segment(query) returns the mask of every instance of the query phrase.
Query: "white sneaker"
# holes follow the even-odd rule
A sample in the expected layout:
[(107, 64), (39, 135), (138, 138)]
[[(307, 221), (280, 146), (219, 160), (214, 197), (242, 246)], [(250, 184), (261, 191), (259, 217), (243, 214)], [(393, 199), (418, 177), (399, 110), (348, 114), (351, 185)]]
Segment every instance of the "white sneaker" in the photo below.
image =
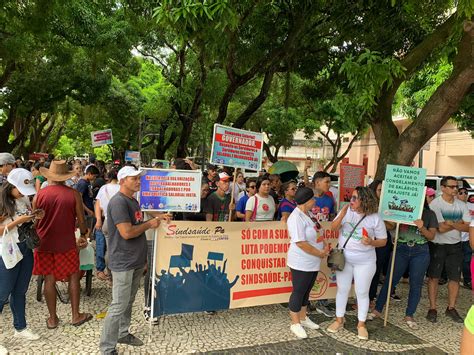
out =
[(8, 355), (8, 351), (4, 346), (0, 345), (0, 355)]
[(312, 321), (310, 318), (306, 317), (304, 320), (300, 321), (300, 324), (304, 327), (309, 329), (316, 330), (320, 328), (320, 326)]
[(307, 334), (305, 330), (303, 329), (302, 325), (298, 323), (299, 324), (292, 324), (290, 328), (290, 329), (298, 338), (303, 339), (307, 338)]
[(32, 332), (27, 328), (21, 331), (16, 331), (15, 329), (14, 337), (21, 338), (31, 341), (39, 340), (40, 338), (40, 336), (39, 335)]

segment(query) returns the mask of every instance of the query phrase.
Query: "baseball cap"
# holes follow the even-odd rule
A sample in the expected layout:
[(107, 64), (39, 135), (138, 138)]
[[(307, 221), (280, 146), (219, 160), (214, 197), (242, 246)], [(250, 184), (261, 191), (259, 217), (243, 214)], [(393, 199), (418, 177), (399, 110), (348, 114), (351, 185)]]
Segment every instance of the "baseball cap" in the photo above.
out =
[(21, 168), (16, 168), (11, 171), (7, 177), (7, 181), (11, 184), (15, 186), (22, 195), (27, 196), (36, 194), (35, 183), (33, 176), (31, 172), (25, 169)]
[(426, 196), (430, 196), (428, 197), (434, 196), (436, 195), (436, 191), (432, 188), (428, 187), (426, 190)]
[(222, 181), (227, 181), (231, 178), (230, 177), (226, 172), (223, 172), (219, 173), (219, 180)]
[(15, 159), (13, 155), (9, 153), (5, 152), (1, 152), (3, 153), (0, 153), (0, 166), (3, 165), (9, 164), (13, 164), (15, 163)]
[(117, 178), (120, 182), (120, 180), (130, 176), (141, 176), (145, 174), (145, 171), (143, 170), (138, 170), (136, 169), (132, 166), (123, 166), (119, 171), (117, 175)]

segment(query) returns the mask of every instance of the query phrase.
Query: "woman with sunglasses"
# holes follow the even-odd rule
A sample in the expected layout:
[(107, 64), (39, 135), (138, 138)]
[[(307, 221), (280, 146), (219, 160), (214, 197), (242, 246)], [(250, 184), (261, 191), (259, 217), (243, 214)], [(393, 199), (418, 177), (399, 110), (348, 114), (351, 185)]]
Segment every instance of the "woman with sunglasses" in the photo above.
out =
[(336, 320), (327, 328), (327, 332), (336, 333), (344, 327), (344, 317), (348, 299), (353, 280), (358, 303), (358, 338), (362, 340), (368, 340), (368, 333), (365, 324), (369, 308), (369, 290), (371, 282), (376, 270), (376, 255), (375, 248), (385, 246), (387, 239), (387, 232), (383, 221), (378, 214), (378, 199), (369, 187), (358, 187), (353, 191), (350, 203), (343, 208), (331, 224), (331, 229), (339, 232), (339, 248), (346, 244), (344, 249), (345, 265), (343, 271), (336, 271), (337, 284), (336, 305)]
[[(40, 336), (28, 330), (25, 315), (26, 299), (26, 293), (30, 283), (33, 266), (33, 255), (32, 250), (28, 248), (25, 241), (20, 241), (18, 227), (24, 223), (32, 221), (34, 219), (41, 219), (44, 215), (43, 211), (31, 211), (31, 206), (30, 201), (27, 196), (36, 194), (33, 176), (28, 170), (20, 168), (21, 169), (13, 169), (9, 174), (6, 181), (0, 189), (0, 215), (5, 216), (4, 220), (0, 224), (0, 236), (2, 236), (6, 233), (10, 233), (23, 256), (21, 260), (12, 268), (7, 268), (2, 258), (0, 258), (0, 313), (2, 313), (4, 306), (10, 297), (10, 307), (13, 315), (14, 337), (32, 341), (40, 339)], [(2, 243), (2, 237), (0, 237), (0, 243)]]
[[(412, 329), (417, 329), (418, 327), (414, 319), (414, 315), (420, 300), (425, 275), (429, 265), (430, 259), (430, 254), (428, 242), (435, 238), (438, 222), (435, 213), (430, 210), (426, 198), (422, 214), (422, 218), (414, 221), (414, 225), (400, 224), (398, 241), (394, 266), (392, 287), (395, 288), (405, 272), (410, 269), (409, 282), (409, 290), (408, 301), (405, 313), (405, 323)], [(387, 298), (389, 274), (385, 280), (372, 313), (374, 317), (380, 317)]]
[(282, 220), (280, 221), (286, 222), (288, 218), (295, 208), (296, 208), (297, 204), (295, 201), (295, 197), (297, 190), (297, 186), (294, 181), (290, 181), (282, 184), (280, 191), (280, 194), (285, 197), (280, 201), (278, 208), (278, 213), (277, 220)]
[(249, 198), (255, 195), (256, 191), (256, 179), (254, 178), (249, 178), (246, 182), (246, 193), (245, 191), (239, 195), (239, 199), (236, 206), (236, 217), (241, 221), (245, 221), (245, 212), (246, 204)]
[[(374, 301), (377, 295), (378, 287), (380, 279), (381, 274), (386, 274), (388, 268), (390, 256), (393, 250), (393, 246), (392, 239), (390, 233), (395, 227), (395, 223), (387, 221), (383, 221), (387, 230), (387, 242), (384, 247), (376, 248), (376, 252), (377, 266), (376, 271), (372, 280), (369, 292), (370, 305), (370, 309), (373, 309), (375, 305)], [(375, 194), (379, 202), (381, 196), (382, 190), (382, 180), (376, 179), (367, 186), (375, 193)], [(395, 288), (392, 288), (392, 292), (391, 296), (393, 300), (400, 300), (399, 296), (395, 294)]]

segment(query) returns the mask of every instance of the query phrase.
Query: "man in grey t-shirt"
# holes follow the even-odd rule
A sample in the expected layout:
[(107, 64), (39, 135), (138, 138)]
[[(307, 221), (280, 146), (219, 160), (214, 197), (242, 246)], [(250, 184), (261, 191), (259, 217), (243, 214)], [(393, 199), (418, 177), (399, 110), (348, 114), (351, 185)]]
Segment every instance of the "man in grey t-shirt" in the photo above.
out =
[(144, 222), (138, 201), (134, 198), (134, 194), (139, 191), (142, 172), (131, 166), (121, 168), (117, 175), (121, 190), (110, 200), (107, 210), (107, 219), (109, 234), (108, 252), (109, 256), (109, 265), (113, 278), (112, 303), (109, 307), (102, 331), (100, 342), (100, 351), (104, 354), (112, 354), (117, 353), (116, 344), (121, 343), (139, 347), (144, 343), (128, 331), (131, 319), (132, 306), (147, 262), (147, 246), (145, 231), (149, 229), (158, 227), (163, 216), (159, 216)]

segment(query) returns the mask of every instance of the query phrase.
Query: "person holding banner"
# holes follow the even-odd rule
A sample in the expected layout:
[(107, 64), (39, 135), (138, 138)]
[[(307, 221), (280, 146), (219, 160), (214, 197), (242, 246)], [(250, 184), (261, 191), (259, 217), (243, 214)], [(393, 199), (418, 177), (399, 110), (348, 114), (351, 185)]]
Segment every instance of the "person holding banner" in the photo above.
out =
[[(229, 221), (229, 214), (232, 214), (235, 209), (235, 205), (233, 202), (231, 205), (231, 194), (226, 194), (229, 189), (230, 176), (224, 172), (220, 172), (219, 175), (219, 180), (217, 183), (217, 190), (213, 193), (207, 198), (207, 202), (204, 208), (204, 212), (206, 213), (206, 221)], [(208, 187), (212, 190), (211, 186)]]
[(112, 302), (107, 312), (100, 340), (100, 351), (104, 354), (117, 353), (116, 348), (117, 343), (127, 344), (133, 346), (143, 346), (142, 341), (129, 332), (133, 303), (147, 264), (147, 243), (145, 232), (149, 229), (158, 228), (162, 219), (169, 219), (169, 215), (160, 215), (145, 222), (138, 201), (133, 197), (140, 189), (140, 176), (144, 173), (131, 166), (126, 166), (119, 170), (117, 177), (121, 188), (110, 200), (107, 209), (107, 225), (109, 233), (108, 253), (109, 257), (109, 268), (112, 272), (113, 279)]
[(256, 191), (256, 179), (254, 178), (248, 178), (246, 182), (246, 193), (241, 194), (236, 207), (236, 216), (239, 220), (244, 221), (245, 221), (245, 212), (246, 204), (249, 198), (255, 195)]
[(314, 285), (320, 267), (321, 259), (326, 257), (329, 253), (329, 248), (324, 242), (324, 238), (317, 233), (315, 223), (308, 214), (314, 205), (314, 194), (311, 188), (303, 187), (296, 192), (295, 199), (297, 206), (290, 215), (287, 222), (288, 230), (291, 240), (290, 246), (288, 251), (287, 264), (291, 271), (293, 289), (289, 301), (290, 316), (292, 324), (290, 330), (300, 339), (307, 338), (307, 334), (304, 328), (313, 329), (319, 329), (319, 326), (310, 320), (306, 315), (310, 292)]
[(256, 187), (257, 193), (248, 199), (246, 206), (245, 220), (248, 222), (251, 221), (272, 221), (275, 214), (276, 206), (274, 200), (270, 194), (271, 187), (271, 183), (268, 174), (258, 178), (256, 183)]
[[(376, 264), (377, 266), (376, 271), (372, 280), (369, 292), (370, 308), (373, 309), (375, 305), (374, 300), (376, 299), (381, 273), (386, 274), (389, 263), (391, 252), (392, 254), (393, 246), (392, 238), (390, 234), (391, 230), (395, 229), (396, 224), (388, 221), (384, 221), (387, 231), (387, 243), (384, 247), (376, 248)], [(379, 201), (381, 196), (382, 190), (382, 180), (374, 179), (368, 186), (375, 194)], [(392, 287), (391, 294), (392, 299), (396, 300), (400, 300), (398, 296), (395, 293), (395, 287)]]
[(337, 284), (336, 305), (336, 320), (327, 328), (328, 332), (335, 333), (343, 328), (347, 303), (353, 280), (358, 304), (358, 338), (362, 340), (368, 340), (368, 332), (365, 324), (369, 308), (369, 290), (371, 282), (376, 270), (376, 255), (375, 248), (385, 246), (387, 239), (387, 232), (383, 221), (378, 214), (378, 199), (369, 187), (357, 187), (353, 192), (349, 204), (344, 206), (331, 225), (331, 229), (339, 232), (339, 247), (344, 246), (345, 268), (341, 271), (336, 271)]
[[(430, 257), (428, 242), (434, 239), (438, 227), (438, 223), (435, 213), (429, 209), (426, 199), (421, 219), (414, 221), (414, 226), (405, 224), (401, 224), (399, 228), (399, 234), (393, 272), (393, 280), (392, 287), (395, 288), (405, 272), (410, 269), (409, 285), (410, 283), (408, 302), (405, 315), (405, 321), (411, 329), (417, 329), (418, 327), (413, 317), (421, 297), (422, 289), (425, 275), (429, 265)], [(387, 297), (389, 277), (386, 277), (378, 298), (374, 309), (372, 313), (376, 317), (381, 317), (381, 313), (385, 305)]]

